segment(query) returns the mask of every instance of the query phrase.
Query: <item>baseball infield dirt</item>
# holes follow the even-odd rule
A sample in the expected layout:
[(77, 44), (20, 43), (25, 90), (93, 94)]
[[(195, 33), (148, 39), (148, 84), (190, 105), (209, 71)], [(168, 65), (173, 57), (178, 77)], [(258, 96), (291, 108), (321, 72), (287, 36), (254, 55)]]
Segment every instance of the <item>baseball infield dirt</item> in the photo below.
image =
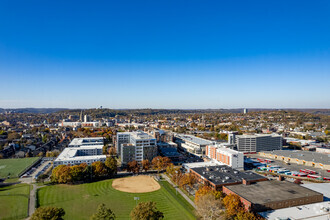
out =
[(155, 181), (153, 177), (148, 176), (144, 175), (141, 175), (137, 176), (129, 177), (125, 178), (115, 179), (112, 184), (112, 187), (117, 190), (125, 192), (134, 193), (142, 193), (155, 191), (159, 189), (160, 189), (160, 185)]

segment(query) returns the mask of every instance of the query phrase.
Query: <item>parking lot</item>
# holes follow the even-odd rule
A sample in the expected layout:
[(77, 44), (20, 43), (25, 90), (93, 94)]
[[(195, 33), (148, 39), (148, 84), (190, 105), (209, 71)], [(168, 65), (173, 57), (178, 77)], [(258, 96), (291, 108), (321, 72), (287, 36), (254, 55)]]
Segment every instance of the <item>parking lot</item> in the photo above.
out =
[[(319, 175), (323, 177), (329, 177), (330, 179), (330, 172), (327, 172), (327, 170), (324, 170), (317, 168), (309, 166), (302, 165), (293, 163), (288, 164), (279, 160), (270, 159), (274, 161), (274, 162), (270, 163), (273, 165), (277, 165), (283, 168), (285, 168), (291, 171), (295, 171), (299, 172), (300, 169), (307, 169), (312, 170), (317, 172), (318, 174), (315, 175)], [(248, 157), (256, 159), (257, 158), (269, 159), (270, 158), (263, 157), (257, 154), (249, 154)]]
[(31, 183), (36, 180), (37, 177), (42, 174), (51, 166), (51, 162), (49, 161), (43, 161), (41, 162), (26, 172), (21, 178), (21, 182), (27, 183)]

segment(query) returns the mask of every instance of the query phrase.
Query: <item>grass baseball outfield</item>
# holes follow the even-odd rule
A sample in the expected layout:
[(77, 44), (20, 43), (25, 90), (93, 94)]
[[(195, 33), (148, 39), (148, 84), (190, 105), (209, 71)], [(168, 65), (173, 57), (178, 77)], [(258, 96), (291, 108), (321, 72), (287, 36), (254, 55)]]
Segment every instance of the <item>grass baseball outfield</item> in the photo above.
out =
[(139, 197), (139, 202), (146, 201), (155, 201), (158, 209), (164, 213), (165, 219), (196, 219), (193, 213), (194, 209), (180, 194), (176, 195), (175, 191), (171, 185), (167, 182), (161, 182), (160, 188), (156, 191), (144, 193), (128, 193), (117, 190), (112, 187), (113, 180), (105, 180), (99, 182), (76, 185), (57, 185), (44, 187), (38, 190), (38, 204), (41, 206), (55, 206), (64, 208), (66, 213), (63, 219), (89, 219), (92, 214), (96, 212), (97, 206), (101, 203), (105, 204), (114, 211), (118, 219), (129, 219), (129, 214), (136, 204), (134, 197)]

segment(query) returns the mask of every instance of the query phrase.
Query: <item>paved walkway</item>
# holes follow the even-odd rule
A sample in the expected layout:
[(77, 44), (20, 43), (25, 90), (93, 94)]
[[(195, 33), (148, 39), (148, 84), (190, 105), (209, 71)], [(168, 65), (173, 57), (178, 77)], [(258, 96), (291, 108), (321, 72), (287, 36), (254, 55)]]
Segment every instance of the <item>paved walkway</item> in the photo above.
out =
[(196, 209), (196, 207), (194, 203), (186, 194), (182, 192), (182, 190), (173, 183), (170, 179), (171, 178), (169, 178), (164, 174), (162, 174), (162, 177), (168, 181), (175, 189), (176, 187), (177, 192), (179, 192), (183, 197), (184, 198)]
[(35, 184), (31, 184), (32, 188), (30, 192), (29, 202), (28, 207), (28, 216), (30, 216), (26, 218), (27, 220), (30, 219), (31, 215), (34, 213), (36, 205), (36, 195), (37, 189), (44, 187), (45, 186), (38, 186)]

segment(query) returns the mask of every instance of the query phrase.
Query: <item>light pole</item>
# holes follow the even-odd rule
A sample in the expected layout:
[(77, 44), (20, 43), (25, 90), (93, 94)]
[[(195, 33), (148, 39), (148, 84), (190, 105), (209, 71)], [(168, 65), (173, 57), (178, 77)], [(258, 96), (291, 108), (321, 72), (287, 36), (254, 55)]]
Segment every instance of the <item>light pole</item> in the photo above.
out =
[(134, 197), (134, 200), (136, 201), (136, 205), (137, 207), (137, 203), (140, 198), (138, 197)]

